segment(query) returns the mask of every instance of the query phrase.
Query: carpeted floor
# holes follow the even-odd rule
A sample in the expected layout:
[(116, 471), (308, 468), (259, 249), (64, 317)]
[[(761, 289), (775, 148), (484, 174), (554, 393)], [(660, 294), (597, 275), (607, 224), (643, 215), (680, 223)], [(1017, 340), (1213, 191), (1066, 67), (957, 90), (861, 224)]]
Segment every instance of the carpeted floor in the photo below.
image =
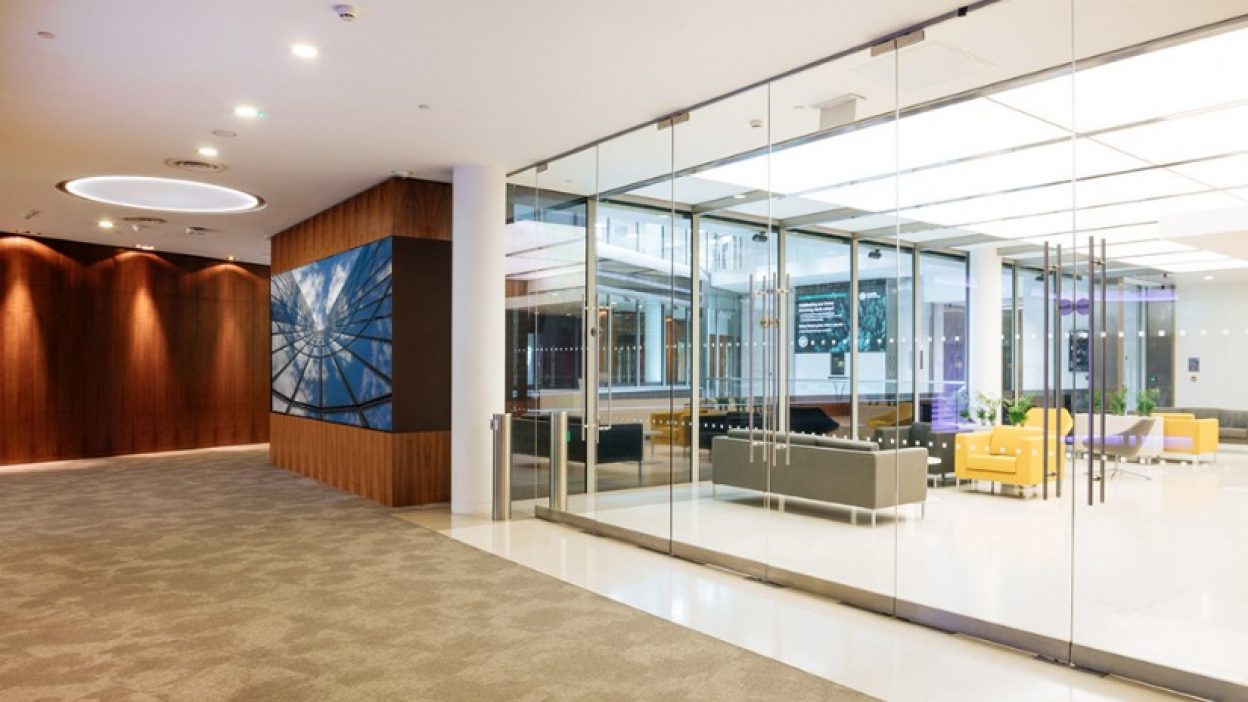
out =
[(626, 607), (390, 517), (387, 510), (267, 465), (263, 449), (235, 449), (78, 462), (83, 469), (0, 473), (0, 700), (451, 700), (456, 701), (529, 700), (866, 700), (864, 695)]

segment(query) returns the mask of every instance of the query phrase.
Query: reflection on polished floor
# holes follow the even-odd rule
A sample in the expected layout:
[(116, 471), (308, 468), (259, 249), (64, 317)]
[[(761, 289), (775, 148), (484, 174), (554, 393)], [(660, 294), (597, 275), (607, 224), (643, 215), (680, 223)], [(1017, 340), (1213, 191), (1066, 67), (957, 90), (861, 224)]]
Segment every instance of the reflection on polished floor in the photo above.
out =
[(876, 528), (860, 515), (855, 525), (849, 509), (788, 500), (782, 513), (773, 499), (766, 510), (758, 493), (700, 485), (696, 494), (687, 483), (670, 490), (675, 509), (668, 510), (668, 486), (569, 496), (569, 511), (624, 528), (675, 540), (812, 576), (932, 607), (1068, 641), (1103, 650), (1248, 685), (1244, 654), (1248, 640), (1248, 554), (1235, 547), (1248, 541), (1248, 451), (1225, 447), (1216, 463), (1195, 466), (1176, 462), (1130, 466), (1153, 479), (1123, 473), (1108, 479), (1105, 504), (1086, 505), (1086, 463), (1080, 459), (1075, 475), (1066, 479), (1062, 498), (1026, 499), (990, 493), (986, 483), (930, 489), (925, 517), (916, 506), (880, 512)]
[(794, 590), (765, 585), (736, 574), (691, 563), (532, 518), (496, 523), (477, 517), (452, 516), (443, 508), (401, 512), (398, 517), (426, 526), (458, 540), (652, 614), (886, 700), (944, 702), (1069, 700), (1083, 702), (1126, 700), (1145, 702), (1185, 699), (1121, 679), (1093, 674), (1044, 661), (1026, 653), (894, 620)]

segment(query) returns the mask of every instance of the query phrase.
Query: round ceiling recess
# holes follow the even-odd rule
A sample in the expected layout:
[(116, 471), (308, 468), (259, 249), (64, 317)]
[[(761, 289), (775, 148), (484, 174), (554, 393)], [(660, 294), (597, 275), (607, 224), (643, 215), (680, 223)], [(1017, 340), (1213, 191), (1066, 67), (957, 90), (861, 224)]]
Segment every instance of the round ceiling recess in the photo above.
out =
[(172, 158), (166, 160), (165, 164), (171, 167), (198, 173), (216, 173), (228, 170), (226, 165), (201, 160), (191, 159)]
[(94, 176), (67, 181), (57, 184), (58, 189), (75, 196), (102, 203), (148, 210), (175, 212), (217, 214), (250, 212), (261, 209), (267, 204), (262, 198), (248, 193), (219, 185), (179, 179), (139, 176)]

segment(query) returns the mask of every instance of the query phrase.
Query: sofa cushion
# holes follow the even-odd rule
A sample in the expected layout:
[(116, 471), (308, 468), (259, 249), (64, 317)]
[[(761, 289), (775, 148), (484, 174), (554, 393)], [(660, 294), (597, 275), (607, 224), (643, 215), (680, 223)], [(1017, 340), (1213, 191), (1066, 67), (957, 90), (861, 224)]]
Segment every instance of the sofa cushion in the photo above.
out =
[(910, 446), (918, 446), (923, 447), (927, 446), (931, 435), (931, 425), (927, 422), (915, 422), (910, 427), (909, 436)]
[(817, 437), (817, 446), (844, 450), (863, 451), (879, 451), (880, 449), (878, 444), (868, 441), (857, 441), (832, 437)]
[(1194, 408), (1190, 408), (1188, 411), (1198, 419), (1218, 419), (1220, 414), (1220, 410), (1215, 408), (1198, 407)]
[(791, 445), (812, 446), (817, 446), (818, 437), (811, 434), (804, 434), (796, 432), (786, 434), (780, 434), (777, 439), (782, 443), (787, 440)]
[(1238, 410), (1224, 410), (1219, 411), (1219, 423), (1221, 427), (1248, 430), (1248, 411)]
[(1016, 474), (1018, 462), (1015, 456), (977, 454), (967, 457), (967, 464), (970, 469), (979, 471), (1009, 474)]

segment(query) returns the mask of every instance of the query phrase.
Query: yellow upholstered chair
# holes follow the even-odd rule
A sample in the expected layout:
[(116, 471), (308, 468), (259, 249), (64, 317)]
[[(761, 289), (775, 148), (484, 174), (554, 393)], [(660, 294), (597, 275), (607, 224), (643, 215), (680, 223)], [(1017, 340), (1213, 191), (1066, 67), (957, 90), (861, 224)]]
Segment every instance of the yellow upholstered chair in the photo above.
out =
[(868, 420), (867, 424), (872, 428), (879, 429), (907, 425), (913, 423), (914, 416), (913, 411), (913, 403), (907, 402), (901, 402), (895, 408)]
[[(1047, 410), (1049, 414), (1049, 427), (1050, 433), (1055, 433), (1062, 436), (1070, 435), (1074, 427), (1074, 422), (1071, 414), (1066, 408), (1051, 408)], [(1022, 426), (1043, 430), (1045, 409), (1040, 407), (1036, 407), (1028, 410)]]
[(1198, 419), (1191, 413), (1173, 413), (1155, 412), (1150, 416), (1162, 419), (1163, 427), (1165, 452), (1171, 453), (1188, 454), (1196, 456), (1217, 453), (1219, 445), (1219, 422), (1216, 418)]
[[(1025, 486), (1040, 485), (1045, 477), (1043, 450), (1044, 437), (1041, 430), (1029, 427), (1009, 426), (997, 426), (988, 431), (957, 434), (955, 438), (955, 474), (959, 479), (982, 480)], [(1051, 435), (1049, 459), (1051, 473), (1056, 469), (1056, 437)]]

